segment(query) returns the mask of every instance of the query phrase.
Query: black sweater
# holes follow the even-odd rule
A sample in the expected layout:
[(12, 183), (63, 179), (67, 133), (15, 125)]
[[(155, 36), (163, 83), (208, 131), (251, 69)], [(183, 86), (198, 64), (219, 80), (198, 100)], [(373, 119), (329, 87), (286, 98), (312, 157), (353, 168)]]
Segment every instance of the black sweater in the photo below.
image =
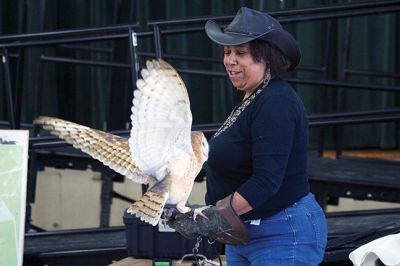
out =
[[(237, 191), (246, 199), (253, 208), (253, 210), (240, 216), (244, 220), (256, 219), (270, 216), (291, 205), (309, 192), (309, 185), (307, 177), (308, 120), (305, 108), (301, 100), (291, 86), (287, 82), (280, 79), (273, 79), (240, 114), (235, 122), (219, 135), (210, 139), (209, 143), (210, 147), (209, 158), (205, 166), (207, 187), (206, 204), (214, 204), (219, 200)], [(240, 108), (241, 102), (235, 109)]]

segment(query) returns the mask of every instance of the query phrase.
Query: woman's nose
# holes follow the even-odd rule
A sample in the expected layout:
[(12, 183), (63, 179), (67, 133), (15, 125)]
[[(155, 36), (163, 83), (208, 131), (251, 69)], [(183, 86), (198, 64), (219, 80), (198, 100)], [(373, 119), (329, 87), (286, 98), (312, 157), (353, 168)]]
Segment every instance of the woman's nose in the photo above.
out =
[(237, 63), (236, 56), (234, 53), (230, 53), (228, 56), (227, 60), (229, 64), (235, 64)]

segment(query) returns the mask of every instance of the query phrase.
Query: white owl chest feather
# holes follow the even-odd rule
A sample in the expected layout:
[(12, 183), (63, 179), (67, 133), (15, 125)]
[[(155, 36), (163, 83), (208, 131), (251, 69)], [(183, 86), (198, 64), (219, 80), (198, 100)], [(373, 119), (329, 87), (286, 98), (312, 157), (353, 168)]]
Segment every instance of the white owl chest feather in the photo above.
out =
[(193, 174), (196, 170), (194, 166), (193, 160), (193, 156), (186, 155), (181, 157), (170, 163), (169, 170), (170, 168), (170, 178), (172, 179), (170, 183), (170, 193), (168, 203), (175, 204), (183, 200), (187, 200), (190, 194), (193, 183), (196, 176), (197, 175)]

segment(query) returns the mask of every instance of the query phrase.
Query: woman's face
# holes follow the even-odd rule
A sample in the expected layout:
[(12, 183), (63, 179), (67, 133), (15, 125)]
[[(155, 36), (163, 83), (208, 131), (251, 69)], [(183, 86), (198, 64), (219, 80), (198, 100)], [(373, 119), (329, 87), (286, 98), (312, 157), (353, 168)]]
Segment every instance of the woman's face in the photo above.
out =
[(266, 69), (266, 63), (263, 61), (259, 62), (255, 62), (252, 57), (250, 51), (250, 45), (247, 43), (242, 45), (230, 46), (224, 46), (224, 64), (230, 79), (234, 86), (240, 91), (245, 92), (245, 98), (251, 95), (251, 94), (263, 81)]

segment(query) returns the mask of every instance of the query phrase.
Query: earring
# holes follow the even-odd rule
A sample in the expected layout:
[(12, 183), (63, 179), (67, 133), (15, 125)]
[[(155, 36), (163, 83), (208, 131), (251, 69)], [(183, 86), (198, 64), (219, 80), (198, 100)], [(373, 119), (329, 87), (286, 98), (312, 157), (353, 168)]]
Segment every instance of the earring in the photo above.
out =
[(263, 83), (263, 88), (267, 86), (271, 78), (270, 69), (271, 68), (268, 68), (265, 75)]

